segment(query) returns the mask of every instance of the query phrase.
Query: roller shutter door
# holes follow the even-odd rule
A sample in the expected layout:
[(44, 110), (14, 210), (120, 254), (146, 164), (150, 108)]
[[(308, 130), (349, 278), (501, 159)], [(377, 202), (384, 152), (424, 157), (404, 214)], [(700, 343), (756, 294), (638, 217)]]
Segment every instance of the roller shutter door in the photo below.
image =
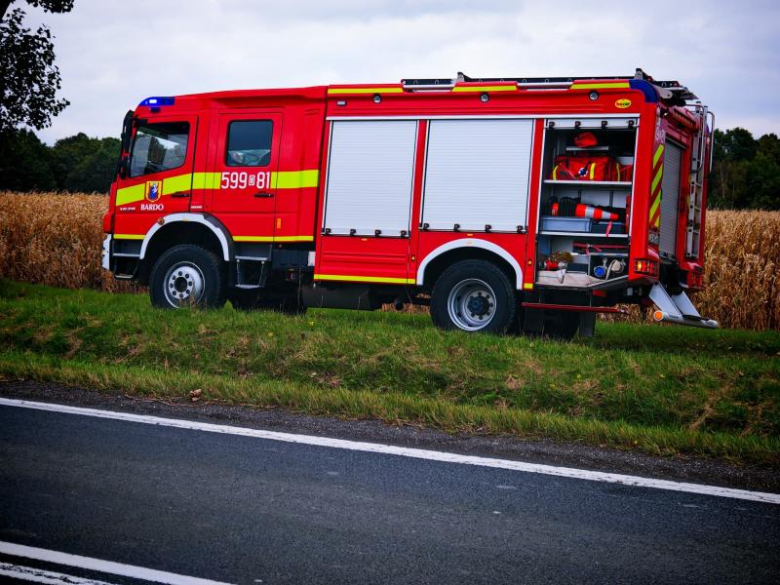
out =
[(682, 155), (683, 149), (668, 141), (665, 145), (664, 158), (664, 168), (662, 182), (662, 194), (660, 218), (660, 241), (659, 250), (662, 255), (673, 256), (676, 252), (677, 232), (679, 212), (678, 204), (680, 192)]
[(383, 236), (400, 236), (402, 231), (409, 233), (417, 121), (335, 121), (332, 125), (328, 163), (324, 225), (333, 234), (349, 234), (354, 228), (356, 235), (374, 235), (376, 230), (381, 230)]
[(517, 232), (518, 227), (526, 228), (533, 120), (500, 119), (465, 120), (432, 120), (429, 131), (422, 221), (435, 230), (452, 230), (457, 223), (462, 230), (483, 231), (488, 224), (493, 231)]

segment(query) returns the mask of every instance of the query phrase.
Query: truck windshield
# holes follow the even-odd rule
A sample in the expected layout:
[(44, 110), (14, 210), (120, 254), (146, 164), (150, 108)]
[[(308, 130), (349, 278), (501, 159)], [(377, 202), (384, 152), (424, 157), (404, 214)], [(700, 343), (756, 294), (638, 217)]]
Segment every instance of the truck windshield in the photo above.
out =
[(183, 165), (186, 157), (189, 131), (189, 124), (185, 122), (168, 122), (143, 125), (138, 127), (135, 136), (132, 149), (130, 167), (130, 176), (135, 177), (174, 169)]

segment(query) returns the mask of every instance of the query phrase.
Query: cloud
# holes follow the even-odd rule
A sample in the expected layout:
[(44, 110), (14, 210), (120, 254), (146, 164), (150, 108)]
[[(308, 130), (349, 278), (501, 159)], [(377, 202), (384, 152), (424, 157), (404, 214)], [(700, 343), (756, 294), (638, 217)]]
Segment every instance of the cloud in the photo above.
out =
[(56, 36), (57, 60), (63, 75), (63, 95), (73, 102), (41, 136), (49, 142), (81, 130), (95, 136), (117, 135), (124, 113), (148, 95), (173, 95), (225, 89), (278, 87), (346, 82), (391, 82), (407, 77), (450, 77), (460, 70), (475, 76), (577, 76), (631, 74), (638, 65), (659, 78), (681, 79), (718, 113), (720, 127), (744, 124), (755, 133), (780, 132), (780, 118), (773, 93), (780, 88), (780, 44), (773, 29), (780, 20), (780, 8), (773, 2), (676, 2), (661, 0), (653, 4), (560, 0), (554, 3), (389, 0), (370, 2), (351, 0), (284, 2), (248, 2), (244, 0), (140, 0), (131, 4), (117, 0), (77, 0), (74, 12), (57, 16), (29, 8), (29, 23), (46, 22)]

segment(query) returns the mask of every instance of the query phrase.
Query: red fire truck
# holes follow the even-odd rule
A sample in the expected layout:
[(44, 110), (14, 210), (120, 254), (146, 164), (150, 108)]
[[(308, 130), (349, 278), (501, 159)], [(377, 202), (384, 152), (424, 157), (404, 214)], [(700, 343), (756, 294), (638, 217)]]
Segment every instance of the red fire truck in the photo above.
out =
[(152, 304), (158, 307), (219, 307), (229, 300), (237, 309), (266, 308), (294, 311), (315, 307), (374, 310), (386, 303), (429, 304), (433, 322), (442, 328), (492, 332), (518, 330), (566, 337), (593, 334), (596, 312), (615, 312), (617, 303), (655, 306), (655, 320), (711, 328), (718, 324), (699, 315), (686, 294), (702, 288), (705, 209), (714, 117), (688, 89), (676, 81), (657, 81), (639, 69), (632, 77), (498, 78), (406, 79), (399, 83), (237, 91), (146, 99), (124, 119), (121, 156), (104, 224), (103, 266), (118, 279), (137, 280), (149, 287)]

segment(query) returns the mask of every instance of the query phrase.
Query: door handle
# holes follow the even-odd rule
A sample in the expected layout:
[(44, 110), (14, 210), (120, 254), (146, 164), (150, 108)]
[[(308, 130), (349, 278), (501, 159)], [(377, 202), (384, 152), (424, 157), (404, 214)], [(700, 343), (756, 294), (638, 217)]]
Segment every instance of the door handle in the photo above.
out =
[(269, 198), (274, 197), (274, 194), (270, 192), (261, 191), (254, 194), (255, 199), (256, 198)]
[(181, 198), (190, 197), (190, 192), (182, 191), (180, 192), (176, 192), (171, 194), (170, 197), (175, 198)]

